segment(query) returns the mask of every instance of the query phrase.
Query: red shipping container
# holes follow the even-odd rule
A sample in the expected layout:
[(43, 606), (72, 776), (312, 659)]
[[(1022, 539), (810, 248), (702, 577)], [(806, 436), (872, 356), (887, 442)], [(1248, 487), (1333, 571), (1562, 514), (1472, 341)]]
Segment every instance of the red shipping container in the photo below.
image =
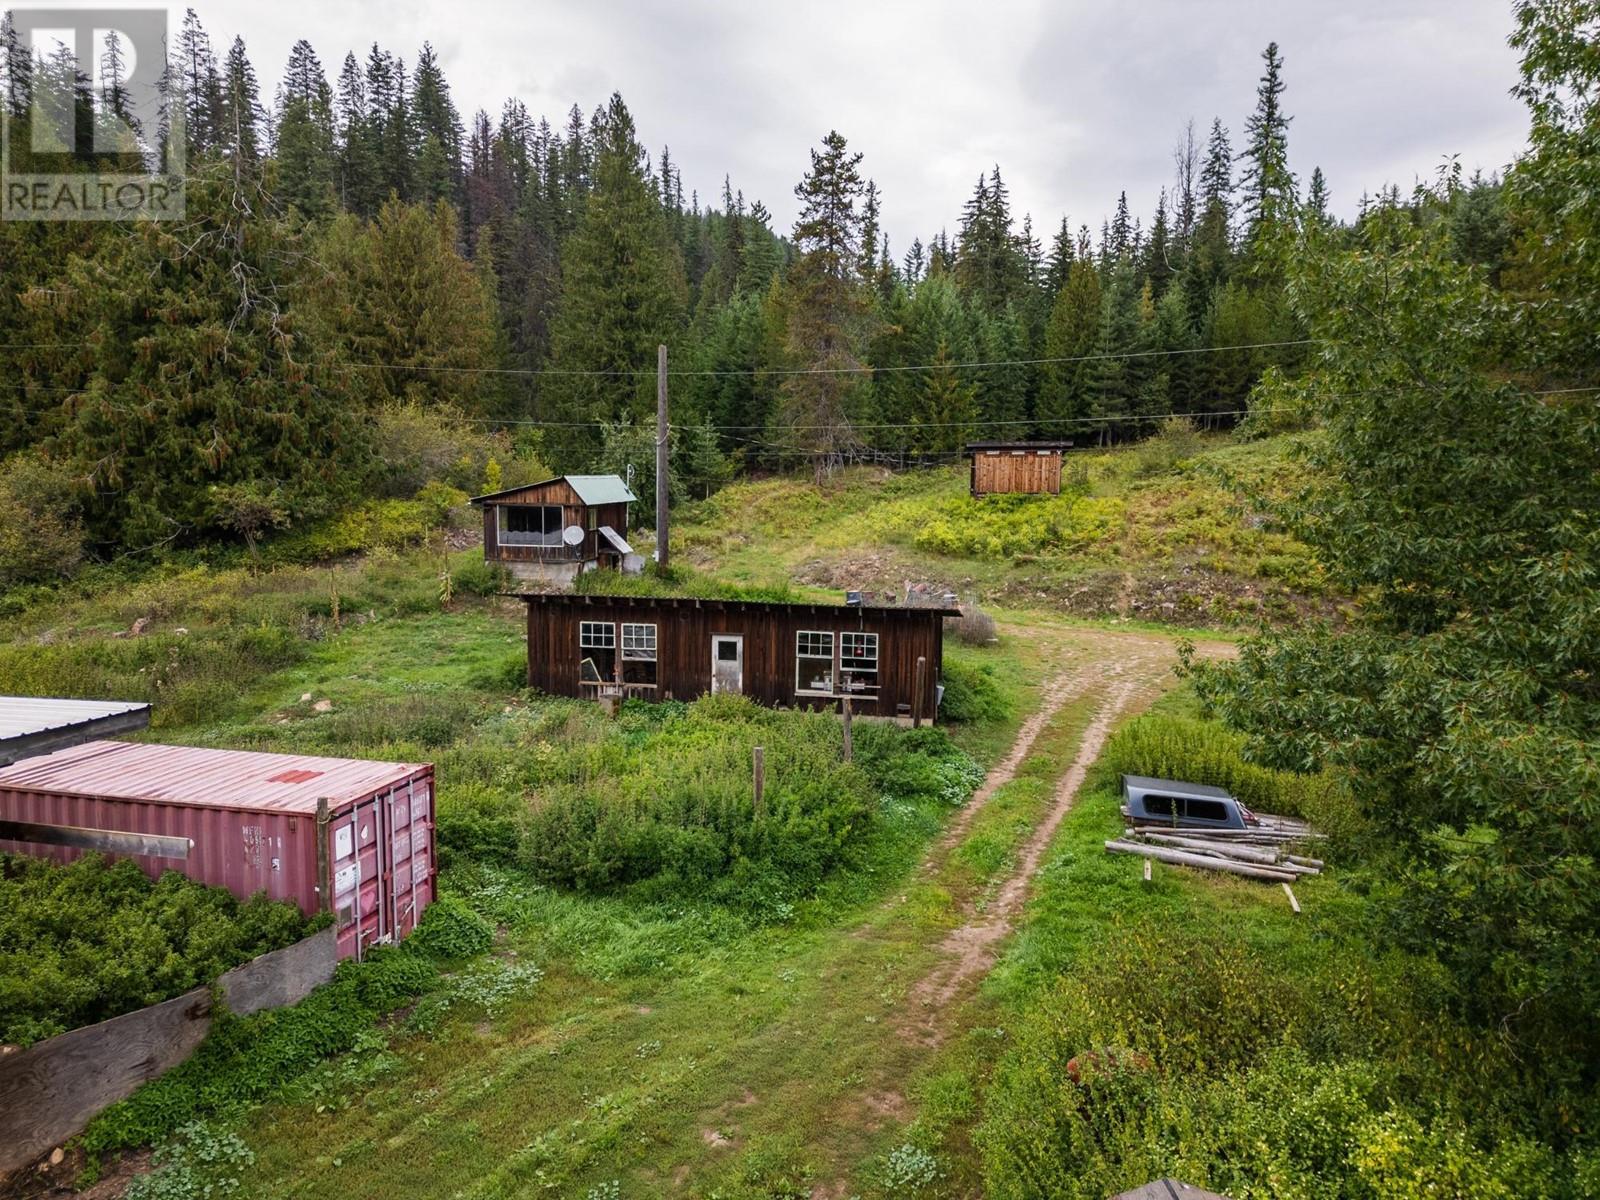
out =
[(91, 849), (134, 860), (151, 877), (172, 869), (208, 884), (224, 886), (242, 899), (262, 890), (273, 899), (292, 901), (308, 914), (328, 907), (335, 915), (339, 956), (360, 958), (368, 946), (405, 937), (435, 896), (434, 781), (432, 765), (98, 741), (0, 767), (0, 850), (68, 862)]

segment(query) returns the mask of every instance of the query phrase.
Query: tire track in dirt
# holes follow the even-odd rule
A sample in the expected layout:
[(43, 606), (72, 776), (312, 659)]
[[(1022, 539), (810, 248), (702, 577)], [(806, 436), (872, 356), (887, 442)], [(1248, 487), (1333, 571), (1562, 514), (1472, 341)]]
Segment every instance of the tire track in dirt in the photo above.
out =
[[(1167, 639), (1115, 634), (1102, 636), (1103, 649), (1119, 651), (1120, 656), (1097, 664), (1098, 670), (1077, 672), (1069, 681), (1075, 684), (1089, 678), (1094, 686), (1104, 685), (1107, 693), (1080, 738), (1074, 759), (1057, 783), (1051, 807), (1023, 845), (1010, 872), (989, 895), (979, 912), (977, 904), (969, 905), (968, 920), (947, 935), (939, 946), (944, 959), (912, 987), (900, 1035), (932, 1049), (945, 1039), (945, 1014), (962, 994), (995, 964), (1001, 944), (1014, 930), (1035, 876), (1062, 820), (1070, 810), (1081, 785), (1122, 715), (1145, 706), (1166, 690), (1175, 644)], [(1209, 643), (1198, 648), (1203, 655), (1211, 658), (1232, 649)], [(1022, 758), (1010, 767), (1013, 774)], [(1064, 698), (1051, 715), (1067, 702)]]

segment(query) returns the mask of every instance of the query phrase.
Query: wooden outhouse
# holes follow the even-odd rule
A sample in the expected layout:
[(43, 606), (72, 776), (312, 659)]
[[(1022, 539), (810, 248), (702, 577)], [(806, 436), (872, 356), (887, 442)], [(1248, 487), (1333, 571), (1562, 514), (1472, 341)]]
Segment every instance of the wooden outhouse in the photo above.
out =
[(530, 582), (569, 583), (584, 571), (599, 568), (639, 570), (644, 562), (626, 541), (630, 504), (637, 499), (618, 475), (565, 475), (537, 483), (474, 497), (471, 502), (482, 507), (484, 518), (483, 544), (486, 561), (506, 567), (514, 577)]
[(944, 619), (960, 612), (947, 607), (847, 605), (569, 594), (526, 594), (528, 641), (527, 685), (551, 694), (602, 699), (621, 697), (690, 700), (708, 693), (743, 694), (769, 706), (832, 708), (847, 696), (856, 714), (932, 720), (939, 706)]
[(971, 494), (975, 497), (994, 494), (1059, 494), (1061, 484), (1062, 454), (1074, 445), (1070, 440), (1047, 442), (977, 442), (968, 444), (964, 449), (971, 462)]

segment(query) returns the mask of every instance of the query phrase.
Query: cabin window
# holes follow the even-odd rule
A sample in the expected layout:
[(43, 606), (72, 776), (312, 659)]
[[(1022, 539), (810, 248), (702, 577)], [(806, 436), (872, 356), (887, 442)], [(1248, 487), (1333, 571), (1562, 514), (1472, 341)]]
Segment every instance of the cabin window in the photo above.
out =
[(563, 511), (560, 505), (503, 505), (498, 508), (501, 515), (500, 540), (507, 544), (557, 546), (562, 545)]
[(1152, 795), (1146, 795), (1143, 800), (1144, 809), (1151, 816), (1171, 816), (1173, 812), (1173, 801), (1171, 797)]
[(854, 632), (842, 632), (840, 636), (840, 672), (844, 690), (876, 690), (878, 683), (878, 660), (879, 638), (878, 633)]
[(594, 531), (598, 529), (600, 523), (598, 509), (591, 507), (585, 508), (586, 518), (586, 528), (590, 531)]
[(657, 685), (657, 625), (652, 623), (623, 623), (621, 627), (621, 645), (623, 669), (623, 682), (652, 686)]
[(1219, 821), (1225, 821), (1229, 818), (1227, 808), (1221, 801), (1189, 798), (1185, 802), (1185, 816), (1189, 818)]
[(612, 622), (580, 622), (580, 681), (588, 683), (610, 682), (616, 679), (616, 627)]
[(834, 633), (819, 631), (799, 631), (797, 635), (796, 664), (796, 692), (830, 695), (834, 693)]

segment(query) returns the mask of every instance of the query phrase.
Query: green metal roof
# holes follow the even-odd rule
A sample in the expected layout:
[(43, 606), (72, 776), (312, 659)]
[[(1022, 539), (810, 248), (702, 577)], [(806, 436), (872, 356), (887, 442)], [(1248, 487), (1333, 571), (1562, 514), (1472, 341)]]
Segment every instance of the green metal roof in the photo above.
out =
[(592, 505), (633, 502), (638, 499), (630, 491), (622, 478), (614, 474), (604, 475), (569, 475), (562, 477), (577, 493), (585, 505)]
[(582, 503), (589, 506), (605, 504), (637, 502), (637, 498), (628, 488), (622, 478), (614, 474), (604, 475), (567, 475), (513, 487), (471, 498), (470, 502), (476, 505), (515, 495), (559, 481), (564, 481), (573, 488)]

